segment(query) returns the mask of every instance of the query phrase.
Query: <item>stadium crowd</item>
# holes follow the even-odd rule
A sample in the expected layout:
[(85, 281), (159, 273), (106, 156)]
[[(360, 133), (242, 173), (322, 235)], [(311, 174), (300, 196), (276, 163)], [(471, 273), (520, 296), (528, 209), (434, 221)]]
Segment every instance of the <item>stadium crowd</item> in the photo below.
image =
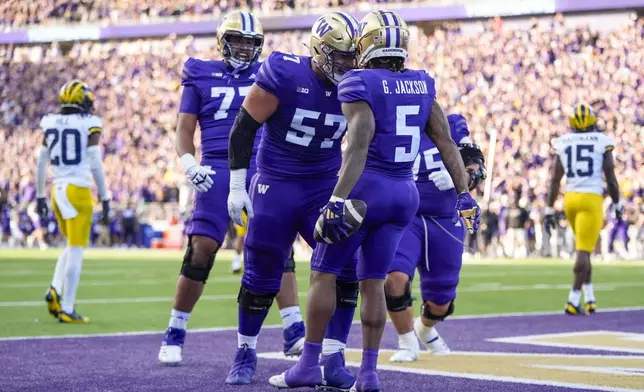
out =
[[(565, 28), (562, 15), (554, 18), (542, 18), (525, 28), (507, 28), (499, 18), (481, 24), (476, 34), (465, 34), (457, 24), (450, 24), (429, 36), (413, 25), (409, 68), (424, 68), (436, 78), (440, 103), (450, 111), (466, 115), (474, 140), (486, 151), (491, 150), (490, 139), (496, 139), (490, 192), (482, 197), (483, 185), (478, 192), (485, 211), (478, 241), (471, 246), (484, 253), (520, 256), (542, 251), (541, 216), (544, 207), (551, 162), (550, 140), (567, 130), (566, 110), (580, 100), (592, 103), (601, 121), (599, 126), (616, 139), (616, 171), (623, 196), (628, 202), (626, 218), (630, 225), (631, 246), (643, 243), (644, 151), (644, 110), (642, 99), (644, 95), (644, 23), (639, 19), (608, 33), (597, 33), (586, 27)], [(11, 212), (26, 210), (34, 197), (35, 152), (43, 137), (37, 130), (40, 116), (57, 110), (58, 88), (74, 77), (85, 80), (96, 92), (96, 111), (105, 124), (102, 138), (108, 182), (116, 204), (131, 207), (133, 203), (177, 203), (189, 207), (189, 189), (176, 165), (174, 142), (182, 65), (188, 56), (217, 58), (214, 38), (169, 37), (161, 40), (138, 40), (119, 42), (87, 42), (33, 46), (0, 46), (0, 138), (5, 141), (0, 153), (0, 205), (4, 205), (3, 228), (6, 232)], [(266, 34), (263, 57), (275, 50), (305, 54), (306, 31)], [(566, 235), (559, 235), (560, 249), (566, 249)], [(159, 7), (169, 2), (157, 1)]]

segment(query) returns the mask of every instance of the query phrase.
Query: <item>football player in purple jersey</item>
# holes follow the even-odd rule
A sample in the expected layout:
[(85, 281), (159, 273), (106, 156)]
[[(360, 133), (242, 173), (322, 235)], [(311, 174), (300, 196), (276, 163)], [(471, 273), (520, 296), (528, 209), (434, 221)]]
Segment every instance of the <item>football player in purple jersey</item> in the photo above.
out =
[[(419, 208), (415, 216), (404, 232), (385, 282), (386, 303), (389, 315), (398, 333), (399, 348), (389, 359), (394, 362), (411, 362), (417, 360), (420, 352), (417, 334), (434, 356), (450, 353), (449, 348), (433, 326), (453, 313), (464, 245), (465, 229), (461, 221), (453, 222), (457, 193), (453, 182), (433, 141), (421, 134), (420, 151), (414, 162), (413, 172), (420, 198)], [(447, 116), (453, 141), (458, 145), (469, 177), (469, 188), (474, 189), (486, 176), (483, 156), (478, 146), (472, 143), (465, 118), (457, 113)], [(419, 271), (423, 304), (422, 316), (414, 322), (413, 317), (411, 283), (417, 267)]]
[[(202, 292), (214, 262), (216, 254), (224, 239), (230, 221), (226, 205), (228, 195), (229, 171), (227, 166), (228, 154), (228, 138), (235, 117), (259, 70), (260, 64), (257, 60), (262, 50), (263, 42), (262, 28), (259, 20), (247, 12), (234, 11), (224, 16), (217, 29), (217, 39), (224, 61), (214, 61), (191, 58), (185, 62), (182, 78), (183, 91), (178, 119), (176, 149), (183, 169), (191, 185), (197, 193), (192, 218), (186, 229), (189, 240), (176, 288), (175, 298), (168, 329), (158, 355), (159, 361), (164, 364), (176, 364), (182, 362), (182, 349), (186, 333), (186, 326), (191, 313)], [(293, 262), (291, 258), (283, 271), (283, 290), (277, 300), (284, 320), (285, 355), (299, 355), (303, 343), (304, 327), (299, 309)], [(198, 122), (201, 130), (202, 159), (200, 164), (195, 158), (194, 133)], [(259, 137), (251, 148), (251, 164), (249, 175), (255, 171), (254, 154)], [(212, 185), (215, 172), (217, 184)]]
[[(389, 11), (373, 11), (361, 20), (356, 50), (357, 66), (362, 69), (347, 72), (339, 85), (338, 97), (348, 122), (347, 145), (337, 183), (331, 197), (322, 212), (321, 237), (326, 238), (341, 238), (338, 243), (317, 245), (312, 258), (311, 282), (308, 296), (306, 341), (299, 362), (283, 374), (271, 377), (270, 383), (279, 388), (293, 388), (317, 385), (321, 382), (321, 373), (317, 358), (320, 354), (324, 332), (335, 307), (335, 282), (341, 271), (346, 268), (348, 258), (361, 248), (357, 271), (361, 296), (361, 312), (363, 347), (362, 363), (353, 390), (375, 392), (381, 390), (376, 369), (379, 347), (386, 321), (386, 307), (384, 281), (405, 228), (412, 220), (418, 209), (419, 197), (413, 177), (413, 165), (419, 151), (421, 130), (435, 143), (452, 178), (458, 194), (452, 219), (455, 223), (461, 215), (472, 232), (478, 225), (479, 208), (469, 192), (463, 160), (451, 136), (446, 117), (436, 99), (435, 81), (423, 71), (407, 70), (404, 66), (409, 40), (407, 25), (397, 14)], [(345, 199), (357, 199), (366, 202), (367, 212), (359, 230), (351, 236), (347, 235), (344, 203)]]
[[(228, 207), (231, 218), (241, 224), (243, 210), (249, 215), (248, 231), (245, 243), (245, 267), (238, 299), (239, 309), (238, 349), (234, 363), (226, 380), (228, 384), (250, 384), (257, 363), (256, 348), (258, 334), (276, 294), (280, 289), (280, 273), (298, 232), (313, 248), (316, 244), (312, 236), (319, 212), (331, 195), (341, 163), (341, 141), (347, 126), (338, 97), (337, 85), (342, 75), (355, 66), (354, 37), (358, 22), (348, 14), (333, 12), (324, 15), (315, 22), (311, 31), (310, 56), (300, 56), (274, 51), (262, 65), (235, 121), (230, 137), (229, 164), (231, 171)], [(354, 268), (347, 268), (345, 273), (341, 272), (333, 294), (338, 293), (338, 309), (326, 335), (326, 355), (322, 358), (327, 384), (349, 389), (355, 380), (345, 367), (343, 353), (357, 302), (357, 283)], [(253, 142), (257, 131), (264, 124), (257, 157), (257, 174), (252, 178), (249, 197), (246, 187)], [(350, 254), (347, 259), (355, 261)]]

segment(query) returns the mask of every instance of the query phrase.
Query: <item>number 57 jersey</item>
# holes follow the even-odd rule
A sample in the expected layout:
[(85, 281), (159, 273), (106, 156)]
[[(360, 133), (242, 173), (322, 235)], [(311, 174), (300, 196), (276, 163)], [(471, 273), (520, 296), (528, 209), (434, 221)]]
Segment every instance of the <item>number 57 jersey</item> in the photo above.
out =
[(46, 145), (49, 152), (50, 162), (52, 166), (55, 184), (62, 183), (72, 184), (79, 187), (92, 188), (92, 177), (89, 163), (87, 157), (88, 138), (91, 134), (102, 131), (102, 122), (98, 116), (83, 114), (48, 114), (43, 117), (40, 123), (40, 127), (44, 132)]
[(603, 169), (604, 153), (613, 149), (615, 144), (613, 138), (601, 132), (593, 131), (595, 132), (572, 132), (557, 138), (553, 140), (552, 144), (563, 165), (566, 176), (566, 185), (565, 192), (590, 193), (603, 195)]

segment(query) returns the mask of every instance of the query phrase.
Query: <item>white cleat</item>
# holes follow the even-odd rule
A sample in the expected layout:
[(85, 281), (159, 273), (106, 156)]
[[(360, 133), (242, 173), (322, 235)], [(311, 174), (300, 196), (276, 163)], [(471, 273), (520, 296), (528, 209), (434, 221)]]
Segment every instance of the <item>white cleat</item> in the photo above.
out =
[(431, 353), (435, 356), (441, 356), (450, 355), (451, 351), (447, 344), (439, 335), (431, 341), (426, 344), (426, 346)]
[(402, 363), (413, 362), (417, 360), (419, 356), (420, 352), (419, 351), (415, 351), (408, 349), (399, 349), (388, 359), (392, 362)]
[(242, 269), (243, 264), (241, 258), (235, 257), (232, 262), (231, 269), (234, 274), (240, 273)]
[(160, 363), (167, 365), (179, 365), (182, 361), (182, 347), (175, 345), (165, 345), (165, 344), (161, 346), (158, 356), (158, 359)]
[(291, 388), (286, 384), (285, 379), (285, 374), (283, 373), (278, 375), (272, 376), (269, 379), (269, 384), (279, 389), (286, 389)]

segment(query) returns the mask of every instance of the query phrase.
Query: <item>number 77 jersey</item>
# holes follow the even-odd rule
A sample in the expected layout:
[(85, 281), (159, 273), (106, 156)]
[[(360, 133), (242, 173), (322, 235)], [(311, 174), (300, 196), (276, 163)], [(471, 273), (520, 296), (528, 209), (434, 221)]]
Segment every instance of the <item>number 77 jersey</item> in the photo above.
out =
[(102, 131), (102, 123), (99, 117), (94, 115), (74, 114), (48, 114), (41, 119), (40, 126), (44, 133), (46, 146), (49, 153), (50, 162), (53, 168), (54, 183), (67, 183), (86, 188), (90, 188), (93, 182), (87, 154), (88, 140), (90, 135)]
[(604, 153), (613, 149), (615, 144), (613, 138), (601, 132), (593, 131), (591, 132), (572, 132), (557, 138), (553, 140), (552, 144), (563, 165), (566, 177), (566, 185), (565, 192), (591, 193), (603, 195), (603, 173)]

